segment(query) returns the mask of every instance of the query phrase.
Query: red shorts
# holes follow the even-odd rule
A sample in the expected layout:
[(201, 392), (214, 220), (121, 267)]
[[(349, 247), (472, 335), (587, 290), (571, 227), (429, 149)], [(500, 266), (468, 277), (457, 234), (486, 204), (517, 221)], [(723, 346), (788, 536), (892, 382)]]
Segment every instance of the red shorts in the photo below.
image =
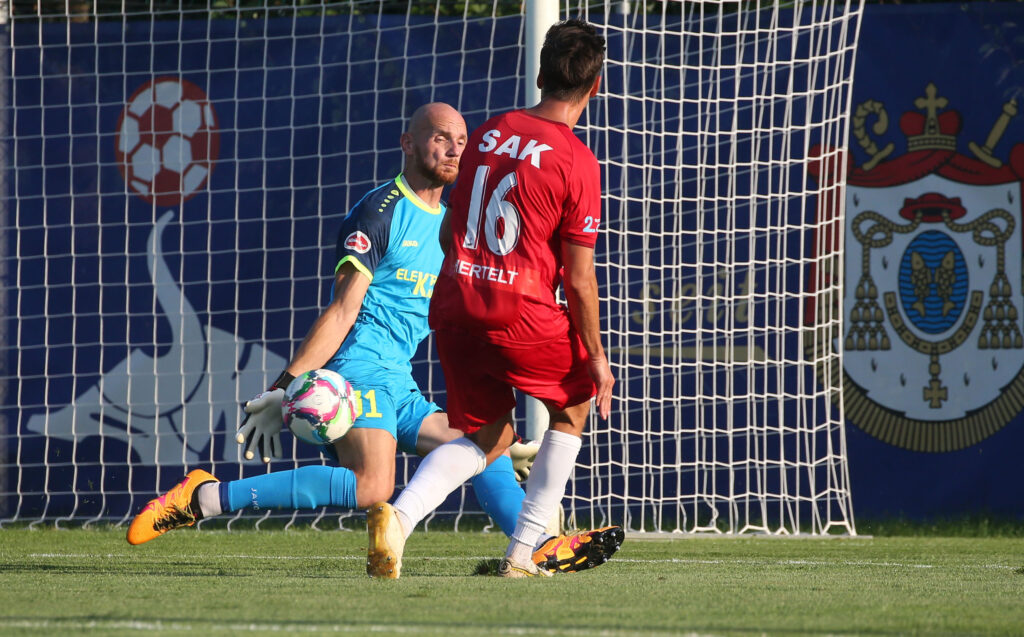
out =
[(595, 395), (596, 389), (588, 370), (588, 354), (575, 330), (547, 344), (528, 348), (511, 348), (487, 342), (474, 335), (458, 330), (436, 330), (435, 338), (447, 388), (447, 410), (450, 426), (466, 433), (472, 433), (495, 421), (515, 407), (514, 387), (559, 409), (585, 402)]

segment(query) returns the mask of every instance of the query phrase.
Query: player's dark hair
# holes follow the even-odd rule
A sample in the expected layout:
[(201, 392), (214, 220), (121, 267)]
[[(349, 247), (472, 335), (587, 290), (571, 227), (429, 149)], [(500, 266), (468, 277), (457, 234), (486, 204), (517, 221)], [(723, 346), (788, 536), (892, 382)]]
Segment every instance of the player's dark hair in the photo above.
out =
[(554, 97), (561, 100), (573, 101), (586, 97), (601, 72), (604, 59), (605, 40), (597, 31), (595, 27), (582, 20), (570, 19), (554, 25), (547, 31), (540, 55), (540, 74), (543, 80), (542, 95)]

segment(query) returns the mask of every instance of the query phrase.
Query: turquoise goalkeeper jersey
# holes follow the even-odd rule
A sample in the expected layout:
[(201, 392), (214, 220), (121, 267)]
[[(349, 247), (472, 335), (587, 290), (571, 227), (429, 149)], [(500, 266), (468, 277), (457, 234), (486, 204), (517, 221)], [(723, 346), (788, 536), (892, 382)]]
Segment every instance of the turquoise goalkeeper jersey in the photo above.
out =
[(411, 372), (411, 360), (421, 342), (429, 332), (427, 319), (431, 295), (443, 258), (438, 237), (445, 207), (430, 208), (415, 195), (401, 176), (370, 191), (355, 205), (343, 221), (336, 246), (336, 270), (348, 261), (372, 280), (352, 330), (328, 366), (335, 369), (345, 361), (366, 361), (391, 369)]

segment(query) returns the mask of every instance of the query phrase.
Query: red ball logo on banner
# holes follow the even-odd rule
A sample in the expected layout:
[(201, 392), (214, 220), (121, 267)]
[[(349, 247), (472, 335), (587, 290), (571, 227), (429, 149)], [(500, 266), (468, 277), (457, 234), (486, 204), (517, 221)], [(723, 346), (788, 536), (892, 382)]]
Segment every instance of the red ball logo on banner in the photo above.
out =
[(163, 207), (177, 206), (204, 188), (219, 152), (219, 135), (216, 114), (204, 91), (188, 80), (172, 77), (159, 77), (143, 85), (130, 98), (120, 117), (115, 150), (120, 171), (129, 189), (147, 202)]

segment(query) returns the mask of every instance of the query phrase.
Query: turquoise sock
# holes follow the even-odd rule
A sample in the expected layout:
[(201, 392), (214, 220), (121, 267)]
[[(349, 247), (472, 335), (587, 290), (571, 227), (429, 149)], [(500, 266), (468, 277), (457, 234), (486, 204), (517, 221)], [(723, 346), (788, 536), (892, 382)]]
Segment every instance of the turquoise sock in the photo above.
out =
[(356, 508), (356, 476), (348, 468), (311, 465), (292, 470), (274, 472), (244, 479), (220, 483), (219, 490), (223, 512), (236, 511), (244, 508), (261, 509), (314, 509), (329, 505), (348, 508)]
[(500, 456), (486, 468), (484, 472), (474, 477), (471, 481), (478, 500), (482, 508), (498, 525), (507, 536), (511, 537), (515, 527), (526, 494), (516, 480), (511, 459), (506, 456)]

